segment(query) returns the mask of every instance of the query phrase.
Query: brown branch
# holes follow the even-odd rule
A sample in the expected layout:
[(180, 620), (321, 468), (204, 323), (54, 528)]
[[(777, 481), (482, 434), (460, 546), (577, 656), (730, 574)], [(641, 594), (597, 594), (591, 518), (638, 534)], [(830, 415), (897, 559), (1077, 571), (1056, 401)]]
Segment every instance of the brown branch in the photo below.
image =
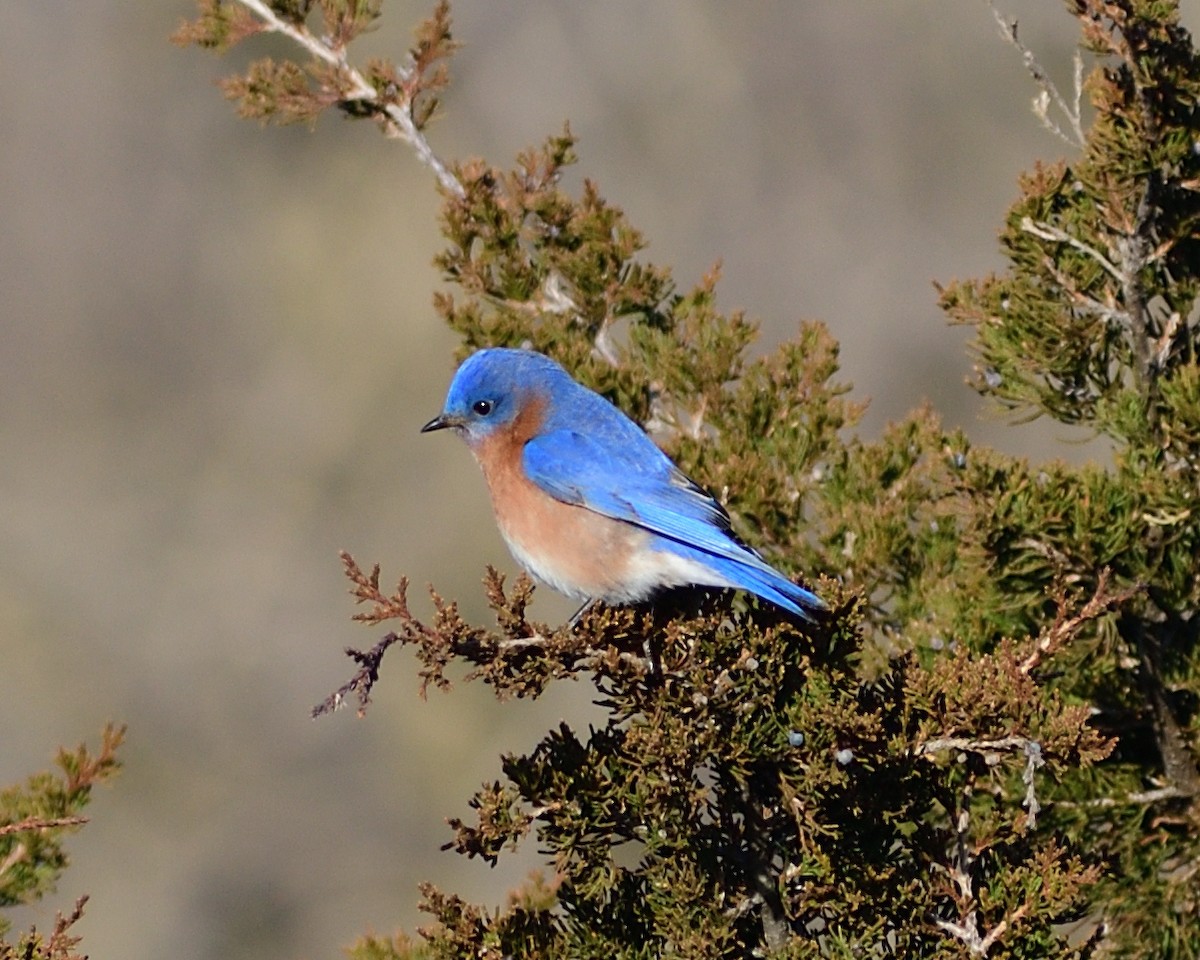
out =
[(46, 945), (46, 955), (65, 960), (88, 960), (85, 956), (76, 953), (75, 949), (81, 941), (80, 937), (70, 932), (76, 923), (82, 919), (89, 896), (84, 895), (78, 898), (71, 912), (65, 915), (61, 913), (57, 914), (54, 928)]
[(0, 837), (17, 833), (35, 831), (83, 825), (90, 821), (85, 817), (74, 816), (72, 817), (51, 818), (31, 817), (13, 824), (0, 825)]
[(1094, 593), (1075, 614), (1068, 614), (1070, 607), (1064, 585), (1060, 583), (1055, 590), (1054, 597), (1057, 607), (1054, 621), (1040, 632), (1035, 647), (1019, 667), (1021, 673), (1027, 675), (1038, 668), (1044, 660), (1051, 657), (1075, 637), (1084, 624), (1122, 605), (1143, 589), (1139, 583), (1116, 591), (1110, 591), (1111, 569), (1105, 568), (1100, 571)]
[(774, 952), (784, 949), (791, 938), (791, 930), (779, 891), (779, 877), (772, 863), (773, 857), (769, 838), (770, 832), (751, 792), (748, 784), (736, 782), (728, 773), (724, 778), (724, 792), (732, 795), (740, 810), (745, 831), (745, 842), (739, 853), (744, 859), (746, 871), (755, 892), (755, 898), (761, 905), (760, 911), (764, 942), (769, 951)]
[(1161, 659), (1162, 643), (1155, 629), (1139, 618), (1131, 615), (1122, 620), (1123, 633), (1129, 633), (1140, 658), (1142, 684), (1153, 714), (1156, 739), (1165, 776), (1169, 784), (1183, 795), (1194, 798), (1200, 797), (1200, 775), (1192, 748), (1167, 698), (1167, 688), (1162, 674)]
[(386, 634), (373, 648), (365, 653), (351, 648), (346, 648), (345, 653), (360, 665), (360, 669), (354, 676), (312, 709), (311, 714), (313, 719), (341, 708), (350, 694), (357, 693), (359, 703), (357, 715), (360, 719), (364, 716), (368, 705), (371, 701), (371, 691), (379, 676), (379, 668), (384, 654), (389, 647), (401, 639), (395, 632)]
[(401, 578), (394, 592), (388, 595), (379, 587), (379, 565), (365, 573), (347, 552), (340, 555), (356, 604), (370, 604), (370, 610), (353, 615), (355, 621), (370, 625), (391, 622), (397, 627), (366, 652), (347, 647), (345, 653), (359, 665), (355, 675), (311, 710), (313, 718), (338, 710), (353, 693), (359, 700), (358, 716), (364, 716), (385, 652), (395, 644), (413, 645), (423, 666), (420, 672), (422, 697), (431, 684), (443, 690), (451, 686), (444, 669), (453, 661), (462, 660), (474, 666), (465, 679), (481, 679), (495, 687), (498, 696), (538, 696), (550, 679), (575, 675), (581, 671), (642, 676), (657, 669), (651, 659), (632, 647), (636, 641), (630, 618), (638, 615), (627, 609), (592, 610), (578, 625), (569, 624), (555, 630), (529, 621), (524, 613), (535, 589), (529, 577), (521, 575), (506, 594), (503, 576), (489, 566), (484, 582), (489, 603), (495, 613), (500, 630), (488, 630), (468, 624), (458, 613), (456, 604), (444, 600), (430, 587), (436, 617), (428, 624), (412, 614), (407, 598), (408, 578)]

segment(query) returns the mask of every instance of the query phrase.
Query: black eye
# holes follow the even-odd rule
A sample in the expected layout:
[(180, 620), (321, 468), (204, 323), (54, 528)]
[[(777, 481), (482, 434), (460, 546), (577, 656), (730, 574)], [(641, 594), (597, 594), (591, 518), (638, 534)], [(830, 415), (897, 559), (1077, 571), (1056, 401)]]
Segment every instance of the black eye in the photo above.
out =
[(475, 413), (481, 416), (487, 416), (492, 412), (493, 406), (492, 401), (486, 400), (479, 400), (474, 403), (472, 408)]

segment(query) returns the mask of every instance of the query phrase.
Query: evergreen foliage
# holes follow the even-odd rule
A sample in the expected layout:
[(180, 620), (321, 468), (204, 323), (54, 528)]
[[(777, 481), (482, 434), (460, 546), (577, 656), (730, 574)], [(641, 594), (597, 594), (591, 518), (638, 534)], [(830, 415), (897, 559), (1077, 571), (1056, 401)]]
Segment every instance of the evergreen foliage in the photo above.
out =
[[(82, 744), (72, 752), (61, 748), (56, 761), (61, 773), (45, 772), (31, 776), (23, 786), (13, 786), (0, 792), (0, 909), (35, 902), (53, 891), (69, 861), (62, 844), (66, 836), (88, 820), (80, 815), (90, 800), (93, 787), (109, 779), (119, 768), (116, 752), (124, 737), (124, 729), (111, 726), (104, 729), (100, 751), (94, 755)], [(12, 923), (0, 913), (0, 960), (74, 960), (79, 939), (70, 929), (82, 916), (87, 896), (79, 898), (70, 914), (59, 914), (54, 927), (47, 936), (32, 928), (13, 943), (7, 940)]]
[(528, 345), (550, 354), (641, 422), (688, 474), (717, 492), (742, 536), (782, 569), (810, 575), (834, 611), (818, 628), (802, 627), (743, 596), (680, 594), (650, 609), (592, 609), (573, 630), (531, 620), (532, 583), (488, 572), (484, 583), (497, 626), (475, 627), (436, 593), (429, 623), (411, 613), (404, 580), (393, 594), (346, 556), (361, 621), (393, 628), (326, 708), (356, 693), (364, 709), (384, 651), (397, 641), (416, 648), (424, 683), (449, 688), (448, 667), (461, 663), (503, 697), (537, 696), (551, 683), (578, 676), (593, 684), (608, 720), (594, 730), (553, 729), (529, 752), (502, 758), (502, 777), (481, 787), (447, 846), (491, 862), (524, 841), (546, 851), (548, 871), (492, 910), (424, 886), (424, 907), (435, 921), (421, 940), (368, 938), (351, 949), (353, 958), (474, 957), (1200, 957), (1197, 705), (1200, 701), (1200, 379), (1196, 224), (1200, 201), (1199, 62), (1173, 1), (1069, 0), (1093, 66), (1086, 82), (1092, 122), (1067, 109), (1080, 154), (1027, 175), (1001, 238), (1009, 265), (1002, 275), (947, 285), (940, 297), (951, 320), (974, 327), (979, 389), (1019, 415), (1085, 425), (1113, 442), (1110, 465), (1034, 464), (974, 446), (922, 408), (870, 443), (851, 435), (860, 410), (837, 377), (837, 345), (821, 324), (803, 324), (793, 342), (752, 361), (755, 324), (715, 307), (716, 270), (689, 290), (642, 256), (643, 238), (592, 181), (571, 196), (560, 175), (577, 157), (569, 129), (519, 156), (511, 171), (477, 159), (442, 166), (422, 136), (453, 45), (445, 4), (422, 26), (408, 63), (350, 67), (345, 48), (380, 12), (374, 3), (200, 0), (201, 18), (181, 28), (179, 39), (222, 49), (264, 28), (288, 34), (311, 54), (311, 63), (259, 63), (224, 87), (248, 117), (310, 121), (329, 106), (376, 119), (433, 167), (445, 197), (438, 315), (462, 336), (464, 354), (482, 345)]

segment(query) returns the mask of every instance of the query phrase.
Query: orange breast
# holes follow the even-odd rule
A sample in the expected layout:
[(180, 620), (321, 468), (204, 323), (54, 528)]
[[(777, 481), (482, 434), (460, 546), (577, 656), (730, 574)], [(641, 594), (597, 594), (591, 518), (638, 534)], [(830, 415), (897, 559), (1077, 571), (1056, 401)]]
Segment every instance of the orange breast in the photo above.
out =
[(487, 481), (498, 526), (515, 558), (529, 571), (564, 594), (580, 599), (599, 597), (615, 601), (633, 599), (628, 589), (630, 560), (646, 538), (645, 531), (581, 507), (558, 501), (532, 483), (524, 474), (522, 456), (524, 444), (534, 435), (541, 421), (540, 410), (533, 407), (510, 427), (496, 432), (472, 449)]

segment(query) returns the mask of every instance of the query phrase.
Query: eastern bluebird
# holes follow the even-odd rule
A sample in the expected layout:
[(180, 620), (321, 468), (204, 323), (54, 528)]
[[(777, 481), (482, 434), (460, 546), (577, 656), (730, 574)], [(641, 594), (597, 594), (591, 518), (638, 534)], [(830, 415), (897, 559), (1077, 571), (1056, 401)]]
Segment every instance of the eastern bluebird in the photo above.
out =
[(467, 442), (487, 481), (499, 530), (515, 558), (530, 573), (573, 599), (614, 604), (644, 601), (660, 588), (693, 585), (747, 590), (810, 622), (826, 605), (813, 593), (789, 581), (733, 535), (728, 514), (712, 496), (684, 475), (634, 422), (603, 397), (578, 383), (554, 360), (531, 350), (489, 348), (469, 356), (454, 375), (442, 412), (422, 427), (422, 433), (451, 427)]

